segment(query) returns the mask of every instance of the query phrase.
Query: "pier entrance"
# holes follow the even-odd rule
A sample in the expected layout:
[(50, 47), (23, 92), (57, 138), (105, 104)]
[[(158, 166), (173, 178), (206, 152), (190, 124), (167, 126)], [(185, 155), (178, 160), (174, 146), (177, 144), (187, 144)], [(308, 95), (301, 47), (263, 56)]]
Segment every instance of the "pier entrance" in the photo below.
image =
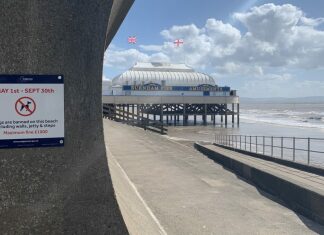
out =
[(167, 134), (167, 129), (164, 124), (163, 122), (152, 120), (149, 115), (145, 115), (143, 107), (140, 105), (120, 105), (108, 104), (104, 104), (103, 107), (103, 114), (104, 118), (106, 118), (119, 122), (126, 123), (126, 124), (143, 128), (144, 130), (148, 130), (162, 134), (162, 135)]

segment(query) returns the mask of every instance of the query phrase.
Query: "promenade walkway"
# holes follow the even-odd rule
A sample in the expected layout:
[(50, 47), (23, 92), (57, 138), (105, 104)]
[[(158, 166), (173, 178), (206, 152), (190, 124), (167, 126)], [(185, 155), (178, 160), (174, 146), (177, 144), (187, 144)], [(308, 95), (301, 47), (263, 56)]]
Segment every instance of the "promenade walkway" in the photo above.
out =
[(131, 234), (280, 234), (324, 234), (324, 227), (297, 214), (278, 203), (270, 196), (246, 182), (238, 178), (233, 174), (200, 153), (192, 147), (162, 136), (134, 127), (132, 127), (104, 119), (106, 145), (108, 149), (108, 157), (115, 190), (121, 210)]

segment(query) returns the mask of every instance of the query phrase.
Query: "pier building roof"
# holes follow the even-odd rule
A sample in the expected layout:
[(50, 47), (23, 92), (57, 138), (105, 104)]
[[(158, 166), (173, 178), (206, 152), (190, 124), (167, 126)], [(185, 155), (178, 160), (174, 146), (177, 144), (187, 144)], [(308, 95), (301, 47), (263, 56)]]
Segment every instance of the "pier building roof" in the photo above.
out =
[(113, 85), (137, 85), (149, 83), (157, 83), (162, 85), (162, 81), (165, 81), (165, 85), (170, 86), (197, 86), (203, 84), (216, 85), (214, 79), (209, 75), (197, 72), (193, 69), (183, 64), (157, 63), (152, 62), (150, 63), (137, 63), (131, 68), (127, 71), (119, 75), (112, 80)]

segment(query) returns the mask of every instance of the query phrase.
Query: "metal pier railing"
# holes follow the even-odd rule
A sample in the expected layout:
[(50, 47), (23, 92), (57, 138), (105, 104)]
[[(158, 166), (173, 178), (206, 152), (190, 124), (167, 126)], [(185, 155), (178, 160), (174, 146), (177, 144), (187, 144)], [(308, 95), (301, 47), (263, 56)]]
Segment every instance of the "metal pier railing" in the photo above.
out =
[(260, 154), (292, 161), (310, 165), (324, 166), (324, 138), (311, 138), (289, 137), (260, 136), (236, 135), (219, 135), (215, 134), (215, 142), (216, 144), (225, 146), (254, 153)]

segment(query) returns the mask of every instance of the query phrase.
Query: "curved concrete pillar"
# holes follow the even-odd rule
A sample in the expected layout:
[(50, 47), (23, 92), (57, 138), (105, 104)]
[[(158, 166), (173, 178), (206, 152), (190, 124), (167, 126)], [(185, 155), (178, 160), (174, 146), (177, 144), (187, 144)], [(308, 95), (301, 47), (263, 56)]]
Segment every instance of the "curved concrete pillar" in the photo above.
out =
[[(0, 74), (63, 74), (65, 79), (65, 148), (8, 149), (0, 151), (0, 233), (21, 234), (128, 234), (122, 218), (116, 201), (107, 163), (106, 153), (103, 135), (101, 95), (102, 69), (104, 51), (126, 14), (133, 1), (91, 0), (9, 0), (1, 0), (0, 17)], [(111, 26), (114, 30), (109, 30), (108, 21)], [(113, 13), (114, 17), (110, 18)]]

